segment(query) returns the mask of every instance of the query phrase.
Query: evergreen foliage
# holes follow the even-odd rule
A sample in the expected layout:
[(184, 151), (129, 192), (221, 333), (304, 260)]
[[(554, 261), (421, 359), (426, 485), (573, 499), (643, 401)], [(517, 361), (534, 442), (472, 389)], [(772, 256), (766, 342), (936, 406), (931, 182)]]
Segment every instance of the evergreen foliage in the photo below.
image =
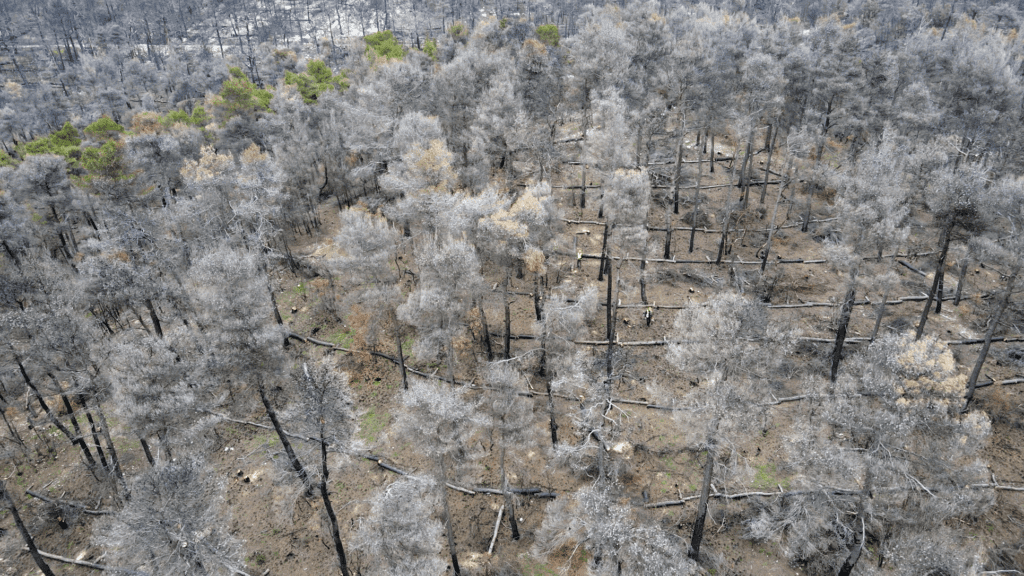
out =
[(242, 114), (250, 114), (270, 111), (270, 101), (273, 95), (268, 90), (260, 89), (237, 67), (229, 68), (230, 78), (223, 82), (217, 103), (221, 106), (224, 122), (235, 116)]
[(209, 123), (210, 120), (203, 106), (197, 106), (193, 109), (191, 114), (183, 110), (174, 110), (167, 113), (160, 121), (164, 126), (169, 127), (178, 123), (191, 126), (202, 127)]
[(50, 154), (63, 157), (70, 165), (74, 166), (80, 154), (79, 147), (82, 143), (78, 130), (69, 122), (65, 122), (62, 129), (48, 136), (39, 138), (18, 146), (17, 151), (20, 157), (24, 158), (29, 155), (43, 155)]
[(366, 54), (389, 60), (392, 59), (402, 59), (405, 54), (405, 50), (403, 46), (399, 44), (390, 30), (386, 30), (365, 36), (363, 40), (367, 43)]
[(307, 65), (307, 71), (302, 73), (285, 72), (285, 85), (295, 85), (302, 96), (305, 103), (310, 104), (316, 102), (319, 95), (326, 90), (336, 90), (343, 93), (350, 85), (344, 71), (334, 76), (329, 67), (321, 60), (311, 60)]
[(122, 134), (126, 131), (122, 126), (107, 116), (102, 116), (101, 118), (86, 127), (83, 131), (88, 135), (94, 138), (111, 138), (116, 136), (116, 134)]
[(559, 45), (560, 39), (560, 34), (557, 25), (553, 24), (546, 24), (537, 27), (536, 30), (537, 35), (541, 42), (549, 46), (556, 47)]

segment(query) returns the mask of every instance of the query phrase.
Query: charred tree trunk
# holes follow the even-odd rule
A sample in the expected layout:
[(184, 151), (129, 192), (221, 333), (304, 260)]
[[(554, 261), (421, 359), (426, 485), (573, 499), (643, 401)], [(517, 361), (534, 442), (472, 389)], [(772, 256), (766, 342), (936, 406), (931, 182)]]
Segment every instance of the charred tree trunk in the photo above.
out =
[(966, 256), (960, 264), (960, 269), (958, 277), (958, 281), (953, 303), (954, 306), (959, 306), (962, 295), (963, 287), (967, 271), (970, 264), (969, 260)]
[(855, 288), (851, 286), (846, 293), (842, 306), (840, 314), (839, 326), (837, 332), (834, 350), (833, 349), (831, 361), (830, 381), (834, 383), (836, 380), (842, 355), (842, 350), (844, 345), (855, 296)]
[(760, 204), (764, 204), (770, 172), (771, 163), (778, 134), (778, 130), (777, 126), (773, 131), (773, 126), (769, 125), (768, 130), (770, 138), (770, 143), (768, 143), (768, 155), (765, 166), (765, 174), (760, 196)]
[(696, 186), (695, 184), (693, 199), (693, 208), (691, 220), (691, 231), (689, 241), (689, 253), (693, 253), (698, 213), (699, 199), (702, 176), (702, 156), (698, 153), (697, 171)]
[(1021, 264), (1017, 263), (1008, 279), (1003, 297), (996, 311), (990, 321), (990, 324), (986, 333), (985, 341), (979, 354), (969, 379), (968, 384), (963, 411), (966, 411), (973, 398), (978, 378), (989, 351), (994, 333), (998, 326), (1002, 316), (1009, 304), (1011, 298), (1014, 285), (1021, 269)]
[(610, 379), (612, 368), (612, 354), (614, 338), (615, 318), (615, 312), (612, 299), (613, 277), (611, 267), (609, 266), (607, 279), (606, 302), (606, 335), (607, 339), (606, 362), (606, 377)]
[(262, 384), (258, 384), (258, 393), (276, 432), (284, 448), (290, 464), (302, 482), (305, 489), (305, 494), (308, 498), (312, 493), (312, 487), (308, 475), (306, 471), (297, 457), (292, 446), (278, 420), (276, 412), (273, 408), (267, 397), (265, 389)]
[(518, 541), (520, 537), (515, 511), (512, 495), (509, 490), (507, 479), (505, 464), (506, 450), (505, 441), (503, 438), (503, 444), (500, 450), (499, 462), (501, 473), (501, 488), (510, 523), (511, 535), (513, 541)]
[(737, 185), (741, 187), (742, 197), (742, 208), (745, 209), (748, 207), (749, 193), (749, 186), (748, 167), (751, 163), (752, 147), (750, 140), (747, 140), (744, 158), (740, 171)]
[(407, 375), (401, 334), (396, 321), (395, 331), (396, 355), (398, 359), (402, 377), (402, 383), (404, 391), (408, 389)]
[(31, 555), (35, 563), (41, 572), (46, 576), (56, 576), (50, 568), (43, 559), (37, 548), (31, 535), (22, 520), (18, 512), (14, 502), (8, 491), (4, 482), (0, 479), (0, 495), (11, 512), (14, 522), (22, 536)]
[(535, 289), (533, 295), (533, 299), (536, 321), (542, 321), (542, 308), (541, 303), (543, 296), (542, 276), (538, 274), (535, 280)]
[(702, 541), (707, 512), (708, 501), (710, 494), (710, 487), (713, 476), (714, 466), (714, 450), (710, 449), (707, 452), (707, 456), (698, 508), (688, 553), (688, 557), (696, 562), (699, 558), (699, 550)]
[(477, 303), (477, 307), (482, 328), (483, 335), (482, 337), (486, 352), (488, 361), (493, 361), (493, 351), (486, 316), (482, 306), (482, 302), (478, 300)]
[(788, 177), (786, 181), (782, 186), (779, 187), (771, 221), (770, 221), (768, 237), (763, 251), (763, 255), (760, 270), (762, 274), (765, 272), (768, 259), (775, 231), (775, 223), (783, 192), (789, 182)]
[(732, 217), (732, 208), (730, 205), (723, 223), (723, 229), (716, 259), (716, 264), (720, 264), (722, 259), (725, 254), (725, 250)]
[[(76, 435), (84, 440), (86, 436), (83, 432), (79, 425), (77, 418), (74, 414), (75, 411), (71, 403), (66, 394), (62, 391), (60, 395), (63, 404), (68, 413), (71, 422), (75, 431)], [(89, 421), (92, 426), (92, 434), (94, 441), (94, 447), (97, 451), (97, 455), (103, 468), (110, 471), (110, 466), (107, 461), (105, 455), (99, 442), (95, 427), (92, 421), (91, 415), (86, 412)]]
[(952, 227), (948, 225), (943, 231), (942, 246), (938, 260), (934, 279), (923, 309), (920, 321), (916, 331), (915, 340), (919, 340), (922, 336), (932, 303), (936, 296), (941, 279), (941, 272), (944, 268), (950, 242), (952, 235)]
[(677, 150), (676, 164), (673, 179), (673, 192), (672, 209), (673, 213), (678, 214), (679, 212), (679, 194), (681, 179), (681, 170), (683, 150), (683, 139), (681, 135)]
[(506, 270), (506, 274), (503, 284), (503, 298), (504, 320), (503, 349), (504, 358), (507, 359), (511, 358), (511, 326), (510, 305), (508, 295), (508, 287), (510, 280), (510, 271)]
[(862, 518), (862, 533), (859, 545), (854, 548), (847, 557), (836, 576), (850, 576), (863, 550), (865, 543), (865, 526)]
[(446, 535), (449, 553), (452, 562), (453, 576), (461, 576), (461, 570), (459, 566), (450, 510), (446, 484), (447, 480), (446, 468), (443, 454), (439, 461), (440, 466), (441, 480), (439, 483), (439, 488), (441, 492), (443, 508), (443, 521), (446, 531)]
[(148, 443), (144, 438), (140, 437), (139, 440), (141, 447), (142, 447), (147, 460), (150, 463), (151, 467), (155, 467), (155, 461)]
[(549, 428), (552, 442), (552, 446), (556, 446), (558, 443), (557, 432), (558, 426), (555, 417), (554, 403), (550, 379), (549, 378), (546, 384), (547, 400), (549, 416)]
[[(159, 338), (163, 338), (163, 333), (161, 323), (155, 309), (152, 300), (147, 298), (145, 302), (152, 324), (153, 322), (154, 329)], [(274, 304), (275, 316), (280, 320), (279, 312), (277, 312), (276, 301)]]
[(109, 426), (106, 420), (105, 415), (99, 402), (97, 400), (96, 405), (96, 411), (100, 424), (100, 430), (106, 444), (111, 457), (111, 463), (118, 480), (124, 484), (124, 476), (115, 447), (109, 432)]
[(332, 537), (338, 557), (339, 563), (343, 576), (349, 576), (350, 574), (348, 569), (344, 550), (340, 535), (337, 518), (329, 497), (328, 482), (328, 478), (329, 472), (327, 464), (327, 443), (322, 434), (320, 438), (321, 466), (321, 479), (319, 487), (320, 492), (330, 524)]
[(884, 316), (889, 293), (889, 289), (886, 289), (883, 294), (882, 299), (878, 307), (874, 326), (869, 341), (873, 343), (880, 328), (881, 323)]
[(710, 138), (711, 145), (709, 155), (709, 164), (710, 162), (709, 172), (713, 174), (714, 173), (715, 161), (714, 151), (715, 145), (715, 136), (712, 134)]
[(586, 208), (586, 191), (587, 187), (586, 176), (586, 169), (585, 164), (582, 169), (581, 189), (580, 198), (580, 206), (581, 210)]
[(73, 443), (79, 446), (85, 458), (90, 469), (94, 469), (96, 465), (95, 460), (81, 435), (76, 436), (71, 433), (50, 409), (42, 395), (35, 385), (29, 377), (23, 365), (19, 359), (17, 363), (26, 384), (32, 391), (41, 407), (47, 416), (51, 423)]
[(607, 244), (609, 232), (609, 227), (607, 222), (605, 222), (602, 242), (601, 257), (599, 267), (599, 272), (597, 280), (599, 282), (603, 281), (606, 266), (606, 262), (608, 258), (607, 253)]

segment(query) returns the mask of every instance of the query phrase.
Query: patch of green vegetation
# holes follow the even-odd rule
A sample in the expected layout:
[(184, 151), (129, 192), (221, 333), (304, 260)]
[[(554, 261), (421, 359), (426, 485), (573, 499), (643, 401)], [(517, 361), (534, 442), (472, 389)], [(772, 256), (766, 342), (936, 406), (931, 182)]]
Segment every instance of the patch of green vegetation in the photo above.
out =
[(757, 472), (752, 483), (753, 487), (763, 490), (776, 489), (780, 485), (786, 490), (789, 486), (789, 479), (785, 478), (780, 478), (776, 466), (770, 462), (756, 467)]
[(560, 572), (547, 565), (523, 556), (520, 566), (523, 576), (557, 576)]
[(448, 33), (453, 39), (459, 41), (463, 41), (468, 38), (469, 30), (464, 23), (460, 22), (456, 22), (449, 28)]
[(292, 291), (295, 295), (305, 298), (308, 293), (308, 286), (304, 283), (300, 283), (293, 288)]
[(359, 437), (371, 445), (376, 443), (377, 439), (384, 430), (391, 417), (385, 412), (378, 412), (372, 407), (360, 418)]
[(256, 566), (261, 566), (265, 564), (267, 560), (266, 556), (263, 552), (259, 552), (252, 555), (247, 561), (248, 563), (258, 565)]
[(433, 60), (436, 61), (438, 48), (436, 40), (428, 38), (424, 43), (423, 50), (424, 53)]
[(327, 337), (327, 340), (340, 347), (350, 348), (354, 341), (355, 335), (355, 330), (347, 330), (343, 329)]
[(90, 173), (82, 179), (89, 182), (94, 175), (115, 180), (122, 180), (130, 177), (123, 158), (123, 144), (110, 138), (100, 147), (86, 147), (82, 149), (81, 158), (81, 165)]
[(400, 59), (404, 57), (405, 53), (405, 49), (398, 42), (390, 30), (386, 30), (363, 37), (367, 45), (366, 52), (367, 56), (374, 56), (387, 59)]
[(225, 122), (232, 117), (243, 113), (270, 112), (269, 104), (273, 94), (267, 90), (258, 88), (244, 73), (238, 66), (229, 68), (230, 78), (223, 83), (219, 94), (218, 103), (223, 110)]
[(94, 138), (114, 138), (117, 134), (125, 132), (125, 128), (110, 118), (105, 115), (86, 127), (83, 131), (90, 136)]
[(8, 166), (12, 167), (16, 166), (17, 162), (12, 158), (4, 151), (0, 151), (0, 168), (6, 167)]
[(558, 47), (560, 40), (560, 34), (557, 25), (553, 24), (545, 24), (537, 27), (536, 31), (540, 41), (549, 46)]
[(414, 343), (414, 337), (409, 337), (403, 340), (402, 347), (402, 352), (405, 357), (410, 357)]
[(80, 153), (81, 140), (79, 132), (67, 121), (60, 130), (46, 137), (42, 137), (27, 143), (20, 144), (16, 149), (19, 156), (23, 158), (28, 155), (51, 154), (64, 157), (70, 166), (76, 163)]
[(193, 110), (191, 114), (182, 110), (175, 110), (167, 113), (160, 121), (163, 126), (168, 127), (178, 123), (191, 126), (202, 127), (208, 124), (210, 120), (203, 106), (196, 106)]
[(328, 90), (345, 91), (350, 85), (344, 70), (334, 75), (328, 66), (321, 60), (312, 60), (307, 65), (307, 72), (297, 73), (286, 71), (285, 76), (285, 84), (296, 86), (305, 103), (312, 104), (316, 102), (320, 94)]

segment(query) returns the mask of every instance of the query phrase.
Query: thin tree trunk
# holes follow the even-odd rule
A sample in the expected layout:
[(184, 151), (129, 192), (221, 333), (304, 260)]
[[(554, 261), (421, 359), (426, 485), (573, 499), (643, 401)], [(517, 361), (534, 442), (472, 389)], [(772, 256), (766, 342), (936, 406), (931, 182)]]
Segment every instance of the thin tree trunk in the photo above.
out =
[(446, 343), (447, 369), (447, 378), (451, 386), (455, 387), (455, 378), (454, 371), (456, 358), (455, 353), (453, 339), (449, 337)]
[(878, 307), (874, 326), (869, 341), (872, 342), (876, 339), (881, 323), (885, 313), (886, 305), (890, 291), (886, 289), (883, 294), (882, 299)]
[(541, 301), (543, 297), (542, 275), (538, 274), (535, 279), (535, 288), (533, 296), (533, 299), (536, 321), (542, 321), (542, 310)]
[(765, 271), (775, 231), (775, 223), (778, 211), (778, 209), (784, 189), (788, 186), (789, 180), (787, 179), (785, 184), (779, 187), (778, 193), (769, 227), (769, 232), (763, 255), (761, 267), (760, 268), (762, 275)]
[(580, 208), (585, 210), (586, 206), (586, 191), (587, 187), (586, 178), (586, 169), (585, 164), (582, 169), (581, 193), (580, 196)]
[(778, 134), (778, 127), (774, 128), (769, 124), (769, 131), (771, 134), (771, 140), (768, 146), (768, 156), (766, 161), (764, 182), (762, 184), (762, 188), (760, 198), (760, 203), (764, 205), (768, 182), (770, 174), (770, 170), (774, 149)]
[(552, 446), (556, 446), (558, 443), (557, 432), (558, 426), (555, 418), (555, 414), (552, 389), (550, 379), (548, 379), (546, 383), (547, 400), (549, 416), (549, 428), (552, 442)]
[[(268, 284), (267, 286), (272, 306), (275, 320), (278, 325), (283, 325), (283, 319), (279, 311), (278, 306), (275, 294)], [(159, 334), (159, 328), (158, 331)]]
[(810, 220), (812, 204), (812, 199), (816, 185), (816, 184), (810, 181), (807, 185), (807, 190), (804, 219), (800, 231), (806, 233), (808, 230)]
[(292, 468), (297, 473), (305, 488), (305, 493), (307, 497), (312, 494), (312, 487), (310, 483), (308, 475), (301, 463), (298, 459), (288, 438), (281, 426), (276, 413), (269, 401), (264, 388), (262, 384), (258, 384), (258, 393), (276, 432), (284, 448)]
[(936, 272), (938, 280), (938, 285), (936, 295), (936, 300), (935, 313), (940, 314), (942, 310), (944, 286), (945, 265), (941, 269)]
[(716, 259), (716, 264), (720, 264), (725, 252), (725, 248), (730, 227), (732, 211), (730, 206), (726, 214), (725, 220), (723, 223), (723, 229)]
[(111, 456), (111, 461), (115, 474), (120, 481), (124, 484), (124, 476), (115, 447), (109, 432), (109, 426), (106, 420), (105, 415), (99, 402), (96, 400), (96, 410), (100, 423), (100, 429), (109, 452)]
[(842, 351), (846, 337), (849, 322), (855, 296), (855, 288), (851, 285), (846, 294), (841, 310), (839, 324), (836, 337), (835, 346), (832, 355), (831, 362), (830, 381), (835, 383), (837, 376), (842, 355)]
[(916, 331), (915, 340), (919, 340), (922, 336), (932, 303), (937, 293), (939, 284), (941, 281), (940, 271), (944, 268), (950, 242), (952, 235), (952, 227), (947, 225), (943, 232), (942, 247), (938, 260), (934, 279), (923, 309), (920, 321)]
[[(648, 304), (646, 289), (647, 285), (646, 278), (646, 271), (647, 259), (645, 257), (641, 260), (639, 280), (641, 300), (644, 305)], [(645, 246), (645, 254), (646, 256), (646, 244)]]
[(714, 450), (708, 449), (699, 503), (688, 553), (688, 557), (696, 562), (699, 558), (699, 551), (703, 537), (704, 527), (706, 519), (708, 502), (714, 467)]
[(22, 536), (36, 565), (45, 576), (56, 576), (50, 568), (45, 562), (39, 552), (30, 533), (24, 524), (18, 512), (14, 502), (8, 491), (4, 482), (0, 479), (0, 492), (8, 508), (11, 512), (14, 522)]
[(969, 260), (966, 256), (961, 263), (958, 279), (957, 289), (956, 290), (953, 303), (954, 306), (959, 306), (961, 298), (967, 270), (970, 264)]
[(395, 331), (396, 351), (396, 355), (399, 360), (399, 364), (401, 372), (403, 389), (408, 390), (407, 374), (403, 349), (403, 345), (400, 331), (396, 323)]
[(79, 435), (78, 437), (74, 436), (60, 420), (54, 415), (41, 394), (29, 377), (20, 359), (16, 361), (26, 383), (33, 392), (39, 404), (47, 416), (51, 423), (55, 425), (73, 444), (77, 444), (81, 449), (90, 469), (95, 468), (96, 463), (83, 438)]
[(599, 272), (597, 280), (599, 282), (603, 281), (603, 276), (606, 268), (607, 254), (607, 246), (609, 231), (609, 225), (605, 221), (602, 243), (600, 264), (599, 265)]
[[(148, 310), (151, 321), (153, 323), (154, 329), (159, 338), (163, 338), (163, 333), (161, 324), (159, 318), (156, 313), (156, 311), (151, 299), (146, 298), (145, 303)], [(276, 307), (276, 301), (275, 304), (275, 315), (279, 321), (280, 317)], [(273, 300), (273, 293), (272, 298)]]
[(1011, 298), (1014, 285), (1021, 269), (1021, 265), (1019, 262), (1014, 268), (1010, 276), (1007, 281), (1004, 296), (990, 322), (989, 328), (986, 333), (985, 341), (979, 354), (971, 374), (969, 378), (963, 411), (966, 411), (973, 398), (979, 376), (983, 365), (986, 359), (995, 332), (1003, 314), (1008, 306)]
[(681, 136), (678, 144), (675, 170), (673, 177), (673, 194), (672, 209), (673, 213), (678, 214), (679, 212), (679, 194), (681, 179), (681, 170), (683, 150), (683, 137)]
[(22, 448), (23, 452), (28, 453), (24, 441), (10, 422), (6, 415), (7, 404), (0, 406), (0, 417), (2, 417), (15, 442)]
[(859, 545), (854, 548), (847, 557), (836, 576), (850, 576), (863, 550), (865, 542), (865, 528), (863, 518), (862, 519), (862, 533)]
[(715, 161), (714, 153), (715, 143), (715, 135), (712, 134), (710, 139), (711, 141), (711, 146), (709, 154), (709, 161), (710, 165), (709, 172), (713, 174), (714, 173)]
[(329, 497), (328, 484), (328, 478), (329, 472), (327, 464), (327, 444), (322, 435), (320, 439), (321, 455), (321, 480), (319, 488), (321, 495), (330, 524), (332, 537), (338, 557), (340, 566), (343, 576), (349, 576), (349, 572), (339, 530), (337, 518)]
[(749, 195), (749, 177), (747, 173), (749, 164), (752, 164), (751, 158), (752, 154), (752, 145), (748, 138), (746, 146), (745, 154), (739, 177), (738, 184), (741, 188), (742, 196), (742, 207), (744, 210), (748, 207)]
[(518, 541), (520, 537), (512, 496), (509, 490), (508, 485), (505, 465), (506, 449), (506, 441), (503, 439), (500, 451), (499, 461), (501, 480), (501, 488), (510, 523), (512, 541)]
[(438, 486), (441, 492), (443, 508), (443, 522), (445, 526), (449, 553), (452, 562), (453, 576), (461, 576), (461, 570), (458, 561), (457, 553), (451, 517), (447, 490), (446, 485), (447, 479), (446, 468), (443, 454), (440, 458), (441, 481)]
[(503, 284), (503, 297), (504, 319), (503, 350), (504, 358), (507, 359), (511, 358), (510, 344), (511, 342), (511, 326), (510, 305), (508, 297), (508, 287), (510, 279), (510, 271), (506, 270), (505, 278)]
[(614, 338), (614, 332), (615, 312), (612, 300), (613, 276), (611, 268), (609, 265), (607, 281), (606, 298), (606, 337), (607, 341), (606, 364), (606, 377), (610, 378), (611, 374), (611, 361)]
[(147, 460), (150, 463), (151, 467), (155, 467), (155, 461), (147, 441), (144, 438), (140, 437), (139, 440), (141, 447), (142, 447)]
[(691, 221), (691, 231), (689, 241), (689, 253), (692, 253), (694, 249), (695, 236), (698, 213), (699, 199), (700, 189), (702, 177), (702, 155), (698, 153), (696, 185), (694, 189), (693, 202), (693, 209)]
[[(77, 418), (74, 414), (75, 410), (63, 390), (60, 394), (61, 400), (68, 414), (68, 416), (77, 437), (81, 439), (84, 443), (86, 435), (83, 432), (78, 422)], [(106, 461), (105, 455), (97, 442), (96, 444), (97, 454), (104, 469), (109, 469), (109, 465)]]
[(481, 303), (478, 299), (477, 303), (477, 307), (482, 327), (484, 343), (488, 361), (493, 361), (493, 351), (486, 316)]

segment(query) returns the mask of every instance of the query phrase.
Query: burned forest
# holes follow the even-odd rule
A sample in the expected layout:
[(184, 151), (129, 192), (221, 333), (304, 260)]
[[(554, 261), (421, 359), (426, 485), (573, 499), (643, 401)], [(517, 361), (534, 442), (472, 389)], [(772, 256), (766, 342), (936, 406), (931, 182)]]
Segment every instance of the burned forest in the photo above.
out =
[(275, 575), (725, 575), (792, 576), (1024, 574), (1024, 39), (1024, 5), (990, 2), (765, 0), (588, 4), (572, 0), (510, 2), (379, 0), (0, 1), (0, 469), (0, 574)]

